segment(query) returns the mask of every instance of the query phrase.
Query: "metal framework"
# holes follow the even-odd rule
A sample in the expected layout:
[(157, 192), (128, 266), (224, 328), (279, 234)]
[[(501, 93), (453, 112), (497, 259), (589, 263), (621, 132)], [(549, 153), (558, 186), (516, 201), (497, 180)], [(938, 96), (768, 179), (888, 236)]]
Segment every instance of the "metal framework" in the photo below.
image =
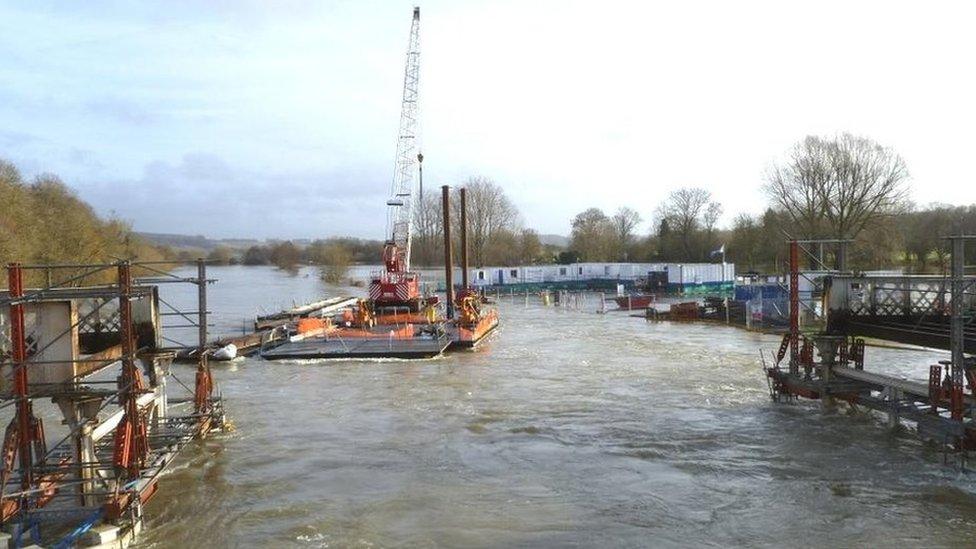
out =
[[(795, 312), (799, 307), (799, 264), (797, 260), (799, 241), (790, 241), (790, 330), (784, 337), (774, 364), (764, 366), (772, 398), (777, 401), (801, 397), (833, 402), (839, 400), (886, 413), (892, 426), (900, 425), (901, 418), (914, 422), (921, 437), (941, 444), (945, 449), (960, 452), (963, 461), (968, 451), (976, 448), (976, 359), (966, 355), (976, 349), (976, 332), (971, 325), (976, 317), (976, 278), (966, 276), (964, 270), (965, 241), (976, 239), (972, 236), (952, 236), (952, 268), (949, 278), (918, 276), (879, 277), (838, 274), (825, 277), (824, 307), (827, 311), (826, 329), (822, 332), (803, 334)], [(951, 359), (930, 366), (927, 384), (864, 371), (864, 342), (860, 336), (872, 336), (902, 342), (943, 348), (951, 351)], [(790, 349), (789, 369), (784, 370), (779, 367)]]
[[(8, 291), (0, 294), (0, 311), (9, 317), (8, 356), (0, 352), (0, 365), (14, 381), (11, 392), (0, 394), (0, 408), (15, 406), (3, 442), (3, 463), (0, 472), (0, 523), (16, 531), (14, 543), (20, 543), (28, 532), (36, 543), (41, 540), (40, 526), (45, 526), (46, 538), (68, 526), (71, 533), (61, 542), (74, 546), (83, 532), (100, 523), (131, 540), (141, 523), (142, 506), (156, 491), (159, 477), (187, 442), (223, 426), (223, 409), (204, 351), (207, 341), (206, 266), (200, 259), (196, 277), (180, 278), (158, 268), (166, 262), (127, 262), (97, 265), (8, 265)], [(197, 320), (190, 323), (198, 334), (196, 384), (186, 399), (174, 400), (167, 395), (167, 377), (179, 380), (169, 369), (177, 349), (163, 347), (162, 324), (158, 287), (132, 278), (135, 268), (160, 275), (152, 281), (194, 284), (199, 286)], [(33, 406), (38, 398), (49, 398), (61, 410), (68, 433), (49, 449), (41, 421), (34, 415)], [(44, 269), (48, 282), (41, 289), (27, 290), (23, 286), (24, 271)], [(115, 270), (115, 284), (76, 286), (94, 275), (102, 275)], [(192, 410), (181, 416), (172, 414), (171, 407), (192, 405)], [(81, 272), (53, 283), (54, 272)], [(182, 319), (194, 314), (173, 309)], [(80, 352), (83, 345), (94, 345), (97, 349)]]
[[(402, 96), (402, 103), (398, 134), (395, 166), (390, 198), (387, 202), (387, 233), (388, 243), (394, 246), (392, 257), (386, 258), (388, 271), (397, 272), (410, 271), (410, 248), (412, 233), (412, 207), (414, 167), (419, 158), (416, 152), (418, 134), (420, 55), (419, 28), (420, 14), (419, 7), (414, 7), (406, 58)], [(391, 261), (396, 268), (391, 270)]]

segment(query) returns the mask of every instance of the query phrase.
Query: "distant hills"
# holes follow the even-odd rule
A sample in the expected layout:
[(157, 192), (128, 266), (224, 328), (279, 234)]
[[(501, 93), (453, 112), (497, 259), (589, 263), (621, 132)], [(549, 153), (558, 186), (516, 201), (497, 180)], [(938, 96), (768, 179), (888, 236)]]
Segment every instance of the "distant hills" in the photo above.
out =
[(138, 232), (137, 234), (146, 240), (155, 244), (168, 246), (175, 249), (194, 249), (210, 251), (220, 246), (224, 246), (232, 248), (247, 248), (254, 245), (261, 245), (263, 241), (256, 239), (213, 239), (200, 235), (189, 235), (162, 233)]
[(540, 242), (544, 245), (551, 245), (560, 247), (565, 248), (569, 246), (570, 240), (568, 237), (556, 234), (540, 234), (539, 236)]
[[(177, 250), (184, 249), (211, 251), (216, 248), (222, 246), (235, 249), (245, 249), (253, 246), (260, 245), (270, 242), (278, 242), (284, 239), (277, 239), (267, 240), (236, 238), (226, 239), (214, 239), (199, 235), (189, 235), (166, 233), (138, 232), (139, 236), (153, 244), (164, 245)], [(564, 236), (555, 234), (539, 234), (539, 240), (544, 245), (552, 245), (564, 248), (568, 246), (570, 239)], [(290, 239), (295, 245), (304, 246), (311, 243), (313, 239)]]

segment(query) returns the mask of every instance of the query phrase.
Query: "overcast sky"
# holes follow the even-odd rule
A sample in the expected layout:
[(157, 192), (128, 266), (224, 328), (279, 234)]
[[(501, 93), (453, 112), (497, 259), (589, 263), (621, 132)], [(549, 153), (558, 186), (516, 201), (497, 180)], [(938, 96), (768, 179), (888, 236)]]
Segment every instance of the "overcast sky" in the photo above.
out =
[[(470, 175), (486, 176), (501, 184), (521, 211), (526, 224), (544, 233), (568, 234), (570, 217), (592, 205), (610, 212), (623, 204), (638, 209), (647, 220), (666, 193), (683, 185), (708, 188), (725, 207), (725, 224), (738, 212), (760, 212), (766, 203), (760, 189), (764, 170), (803, 135), (848, 132), (869, 136), (901, 153), (912, 172), (912, 196), (919, 202), (976, 203), (971, 157), (976, 147), (976, 89), (974, 11), (967, 3), (909, 2), (479, 2), (437, 1), (421, 5), (421, 117), (426, 186), (457, 184)], [(231, 237), (383, 236), (386, 195), (392, 175), (404, 59), (412, 6), (410, 2), (260, 2), (256, 1), (76, 2), (0, 2), (0, 156), (16, 163), (27, 176), (54, 171), (100, 211), (131, 220), (137, 230)]]

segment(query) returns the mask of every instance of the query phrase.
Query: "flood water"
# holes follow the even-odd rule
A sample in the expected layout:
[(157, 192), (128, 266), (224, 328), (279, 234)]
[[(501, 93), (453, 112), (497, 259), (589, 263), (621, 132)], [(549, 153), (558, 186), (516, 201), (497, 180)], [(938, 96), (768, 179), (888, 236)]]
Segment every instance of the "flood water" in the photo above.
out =
[[(976, 537), (976, 476), (942, 465), (942, 454), (906, 435), (891, 434), (876, 416), (823, 411), (818, 403), (773, 404), (758, 363), (758, 348), (775, 349), (778, 338), (715, 325), (652, 323), (620, 313), (597, 315), (593, 296), (579, 311), (501, 300), (502, 328), (483, 349), (426, 361), (265, 362), (254, 358), (214, 366), (235, 431), (190, 446), (147, 509), (147, 528), (139, 541), (142, 547), (243, 547), (718, 546), (972, 546)], [(239, 331), (242, 319), (303, 300), (364, 290), (324, 286), (310, 269), (294, 276), (268, 268), (210, 268), (218, 283), (209, 291), (219, 333)], [(916, 375), (941, 354), (868, 348), (868, 369), (881, 363), (891, 370)], [(192, 368), (180, 366), (176, 374), (190, 381)]]

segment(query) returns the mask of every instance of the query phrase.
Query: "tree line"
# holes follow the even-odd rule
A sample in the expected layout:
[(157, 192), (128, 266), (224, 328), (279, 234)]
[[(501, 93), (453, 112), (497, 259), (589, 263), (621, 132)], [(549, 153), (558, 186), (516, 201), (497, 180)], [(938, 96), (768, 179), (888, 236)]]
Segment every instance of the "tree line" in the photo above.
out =
[[(460, 185), (465, 188), (467, 209), (469, 262), (473, 266), (532, 264), (542, 262), (551, 262), (557, 250), (550, 246), (543, 245), (536, 231), (524, 226), (520, 212), (498, 184), (486, 177), (470, 177)], [(418, 198), (413, 214), (412, 264), (419, 267), (440, 266), (444, 264), (444, 231), (442, 197), (441, 192), (432, 192)], [(459, 187), (452, 189), (450, 197), (453, 260), (455, 265), (460, 264), (460, 196)]]
[[(10, 162), (0, 159), (0, 264), (5, 265), (14, 261), (26, 264), (86, 264), (115, 262), (119, 259), (150, 260), (171, 259), (172, 255), (166, 247), (154, 246), (133, 233), (128, 223), (117, 218), (101, 219), (92, 207), (83, 201), (55, 175), (43, 174), (26, 181), (18, 169)], [(27, 271), (25, 284), (36, 287), (45, 281), (43, 272)], [(106, 270), (78, 282), (105, 282), (114, 279), (114, 272)], [(53, 281), (65, 280), (82, 272), (78, 270), (59, 270)], [(0, 283), (4, 288), (7, 283), (5, 275)]]
[[(767, 169), (762, 186), (768, 204), (761, 215), (738, 214), (727, 228), (717, 226), (724, 207), (707, 190), (693, 186), (673, 191), (649, 212), (622, 206), (610, 215), (598, 208), (588, 208), (572, 218), (570, 244), (565, 248), (543, 244), (537, 232), (525, 226), (521, 214), (499, 184), (485, 177), (470, 177), (461, 184), (467, 191), (468, 239), (471, 266), (617, 261), (704, 262), (718, 260), (718, 250), (741, 271), (781, 271), (786, 239), (851, 239), (847, 264), (858, 269), (905, 268), (912, 272), (937, 272), (945, 269), (949, 251), (943, 236), (955, 233), (976, 233), (976, 205), (955, 206), (943, 204), (915, 205), (908, 202), (906, 162), (893, 150), (864, 137), (845, 134), (833, 137), (807, 136)], [(201, 253), (186, 250), (176, 253), (165, 246), (154, 246), (133, 233), (127, 223), (116, 218), (102, 219), (55, 175), (44, 174), (26, 182), (12, 163), (0, 162), (0, 261), (90, 263), (122, 258), (194, 260)], [(377, 264), (382, 253), (383, 241), (329, 237), (304, 246), (285, 240), (240, 250), (221, 246), (209, 252), (208, 259), (218, 264), (273, 265), (288, 269), (303, 264), (321, 265), (324, 277), (338, 282), (351, 264)], [(412, 264), (417, 267), (443, 266), (443, 221), (440, 192), (431, 192), (418, 197), (414, 212)], [(455, 187), (450, 201), (456, 265), (460, 259), (460, 197)], [(826, 261), (836, 260), (828, 249)]]
[[(372, 264), (379, 260), (383, 247), (383, 241), (342, 237), (319, 239), (306, 246), (300, 246), (289, 240), (251, 246), (243, 250), (238, 250), (225, 246), (217, 246), (206, 256), (209, 262), (220, 265), (234, 265), (239, 264), (251, 266), (273, 265), (286, 270), (293, 270), (302, 265), (313, 265), (322, 267), (322, 277), (329, 282), (338, 283), (344, 279), (350, 266), (356, 264)], [(181, 252), (192, 256), (192, 251)]]
[[(651, 230), (643, 236), (636, 231), (642, 220), (638, 212), (622, 207), (612, 217), (593, 207), (573, 218), (571, 246), (560, 259), (590, 261), (650, 261), (693, 262), (718, 260), (720, 252), (741, 271), (781, 271), (788, 238), (850, 240), (847, 259), (849, 267), (860, 269), (903, 268), (911, 272), (938, 272), (947, 268), (948, 248), (944, 235), (976, 232), (976, 205), (956, 206), (942, 204), (914, 205), (908, 199), (906, 162), (893, 150), (864, 137), (845, 134), (834, 137), (809, 136), (797, 143), (782, 160), (771, 165), (761, 188), (769, 201), (762, 215), (738, 214), (726, 230), (716, 227), (723, 207), (703, 188), (681, 188), (669, 194), (651, 214)], [(836, 261), (836, 248), (827, 246), (823, 267)]]

